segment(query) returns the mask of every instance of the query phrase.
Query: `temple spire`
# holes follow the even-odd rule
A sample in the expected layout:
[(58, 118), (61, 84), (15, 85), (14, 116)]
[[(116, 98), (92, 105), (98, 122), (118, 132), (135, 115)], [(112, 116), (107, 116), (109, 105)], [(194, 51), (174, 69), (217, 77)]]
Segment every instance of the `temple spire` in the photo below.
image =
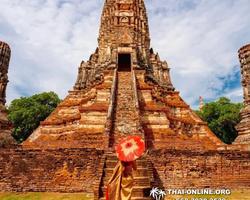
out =
[(202, 111), (202, 109), (204, 106), (203, 98), (200, 96), (199, 97), (199, 110)]
[(108, 48), (113, 49), (119, 47), (132, 47), (141, 52), (144, 58), (144, 59), (148, 60), (148, 56), (147, 52), (149, 51), (150, 43), (149, 33), (148, 20), (145, 6), (143, 1), (135, 0), (127, 0), (121, 1), (115, 0), (105, 1), (101, 18), (101, 23), (99, 33), (98, 43), (100, 50), (100, 55), (99, 59), (102, 63), (109, 55), (107, 55), (108, 51)]
[(103, 70), (112, 70), (117, 69), (118, 71), (145, 70), (148, 80), (170, 91), (174, 90), (171, 80), (168, 66), (166, 61), (162, 62), (158, 54), (155, 55), (151, 48), (150, 51), (150, 42), (148, 20), (145, 4), (144, 4), (143, 0), (109, 0), (104, 3), (101, 19), (98, 41), (98, 51), (96, 51), (92, 54), (87, 62), (82, 62), (79, 68), (78, 77), (73, 90), (81, 90), (91, 85), (100, 80), (103, 75)]

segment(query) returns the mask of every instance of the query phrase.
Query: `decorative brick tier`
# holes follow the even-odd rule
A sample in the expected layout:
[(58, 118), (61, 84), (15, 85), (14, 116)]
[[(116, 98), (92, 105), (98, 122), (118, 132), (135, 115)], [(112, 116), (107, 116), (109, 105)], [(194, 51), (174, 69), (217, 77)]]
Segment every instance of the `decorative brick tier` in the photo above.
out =
[(105, 71), (103, 79), (99, 82), (84, 90), (80, 90), (70, 91), (68, 96), (64, 100), (53, 112), (32, 134), (23, 144), (23, 148), (40, 148), (44, 149), (63, 148), (90, 148), (103, 149), (104, 132), (107, 121), (107, 116), (112, 82), (114, 71)]
[(217, 138), (209, 129), (206, 122), (203, 122), (190, 108), (190, 106), (185, 103), (179, 95), (180, 92), (168, 91), (156, 84), (145, 81), (145, 71), (135, 71), (137, 82), (138, 96), (141, 115), (141, 120), (147, 140), (147, 148), (152, 149), (192, 149), (209, 150), (222, 149), (226, 149), (226, 145)]

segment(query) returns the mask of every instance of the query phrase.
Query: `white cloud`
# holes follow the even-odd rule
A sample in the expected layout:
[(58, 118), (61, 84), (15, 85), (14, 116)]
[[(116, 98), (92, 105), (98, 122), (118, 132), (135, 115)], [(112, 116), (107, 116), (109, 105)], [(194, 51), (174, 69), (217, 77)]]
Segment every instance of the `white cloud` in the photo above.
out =
[[(157, 0), (151, 1), (145, 0), (148, 13), (151, 42), (151, 46), (159, 53), (162, 60), (167, 60), (171, 71), (171, 77), (176, 90), (181, 91), (182, 98), (195, 109), (198, 109), (197, 101), (200, 94), (206, 100), (216, 100), (222, 95), (227, 95), (231, 99), (243, 101), (242, 94), (232, 91), (242, 91), (239, 80), (238, 88), (231, 89), (225, 86), (226, 81), (233, 80), (240, 69), (237, 54), (238, 49), (249, 42), (250, 29), (249, 25), (250, 13), (250, 5), (248, 0)], [(24, 95), (30, 95), (46, 91), (54, 91), (59, 94), (60, 98), (64, 98), (74, 85), (77, 74), (77, 68), (82, 60), (87, 60), (96, 47), (102, 9), (104, 0), (75, 0), (69, 1), (55, 0), (51, 1), (47, 0), (32, 1), (26, 0), (2, 0), (0, 10), (0, 40), (7, 42), (11, 46), (12, 54), (9, 75), (10, 80), (7, 90), (7, 96), (8, 104), (14, 99)]]
[[(234, 75), (240, 70), (237, 53), (238, 49), (242, 46), (250, 42), (248, 35), (250, 34), (249, 21), (250, 15), (249, 11), (250, 5), (247, 0), (231, 1), (210, 1), (206, 0), (200, 1), (169, 1), (164, 4), (159, 1), (150, 2), (148, 6), (151, 38), (151, 44), (155, 50), (159, 52), (162, 58), (167, 60), (171, 69), (172, 81), (177, 90), (181, 91), (181, 95), (186, 102), (196, 109), (198, 108), (197, 101), (200, 94), (205, 99), (214, 100), (218, 99), (220, 95), (228, 95), (224, 92), (225, 88), (225, 82), (229, 79), (233, 79)], [(165, 10), (165, 12), (155, 12), (155, 10)], [(238, 90), (242, 90), (240, 86), (240, 80), (238, 80), (239, 86)], [(186, 4), (186, 9), (183, 9), (183, 4)], [(231, 99), (235, 99), (234, 96), (230, 96)], [(242, 103), (242, 97), (238, 99)]]

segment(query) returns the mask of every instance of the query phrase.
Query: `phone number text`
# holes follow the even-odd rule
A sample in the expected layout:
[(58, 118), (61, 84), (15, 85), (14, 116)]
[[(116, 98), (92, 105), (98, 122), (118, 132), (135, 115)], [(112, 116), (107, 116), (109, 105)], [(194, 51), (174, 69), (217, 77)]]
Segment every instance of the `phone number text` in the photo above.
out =
[(225, 198), (175, 198), (177, 199), (172, 199), (175, 200), (228, 200)]

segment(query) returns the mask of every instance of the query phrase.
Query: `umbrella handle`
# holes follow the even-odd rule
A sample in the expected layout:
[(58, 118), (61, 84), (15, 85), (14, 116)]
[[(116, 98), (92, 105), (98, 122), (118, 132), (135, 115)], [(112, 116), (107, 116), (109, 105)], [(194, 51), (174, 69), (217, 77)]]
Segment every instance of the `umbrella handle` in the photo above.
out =
[(145, 156), (149, 154), (149, 150), (146, 151), (146, 152), (141, 155), (141, 156)]

